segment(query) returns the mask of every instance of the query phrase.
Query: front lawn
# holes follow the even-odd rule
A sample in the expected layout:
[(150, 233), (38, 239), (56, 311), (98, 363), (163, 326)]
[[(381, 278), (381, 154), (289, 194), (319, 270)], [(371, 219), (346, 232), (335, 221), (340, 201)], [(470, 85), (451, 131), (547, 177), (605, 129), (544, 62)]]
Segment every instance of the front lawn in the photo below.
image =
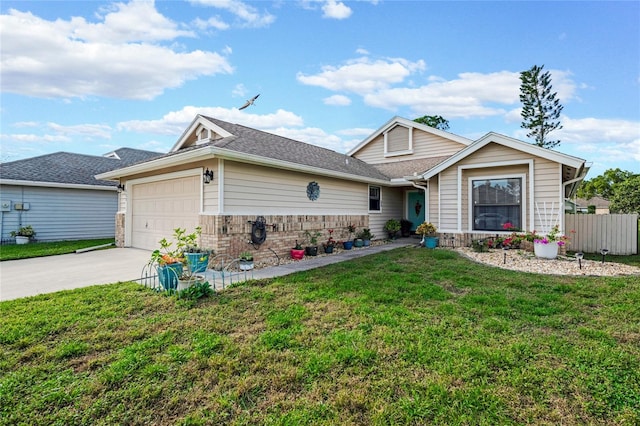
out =
[(640, 282), (638, 277), (560, 277), (512, 272), (472, 263), (452, 251), (404, 248), (277, 279), (240, 285), (191, 305), (132, 283), (98, 286), (0, 303), (0, 424), (128, 425), (271, 424), (277, 425), (434, 424), (639, 424), (640, 418)]
[(112, 237), (107, 239), (100, 239), (50, 242), (35, 242), (23, 245), (13, 244), (0, 245), (0, 261), (21, 259), (46, 256), (72, 253), (77, 250), (111, 243), (115, 243)]

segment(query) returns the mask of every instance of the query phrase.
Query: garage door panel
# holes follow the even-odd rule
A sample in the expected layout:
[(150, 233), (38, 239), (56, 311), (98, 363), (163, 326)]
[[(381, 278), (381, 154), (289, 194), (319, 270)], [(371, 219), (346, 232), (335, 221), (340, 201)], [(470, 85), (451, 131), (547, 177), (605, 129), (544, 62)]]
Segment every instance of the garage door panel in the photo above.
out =
[(175, 228), (185, 228), (188, 232), (194, 229), (198, 224), (200, 197), (200, 180), (198, 175), (132, 185), (132, 199), (130, 204), (132, 209), (132, 238), (131, 243), (133, 247), (153, 250), (158, 248), (158, 242), (165, 237), (170, 240)]

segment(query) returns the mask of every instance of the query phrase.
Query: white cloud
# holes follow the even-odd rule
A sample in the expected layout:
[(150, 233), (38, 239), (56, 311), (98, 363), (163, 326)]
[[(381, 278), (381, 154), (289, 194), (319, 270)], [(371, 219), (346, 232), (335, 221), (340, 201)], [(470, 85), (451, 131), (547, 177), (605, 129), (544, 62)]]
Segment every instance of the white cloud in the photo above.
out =
[(231, 13), (239, 19), (241, 26), (251, 27), (255, 28), (268, 26), (275, 21), (275, 16), (274, 16), (267, 12), (259, 12), (258, 9), (244, 2), (236, 0), (190, 0), (190, 3), (202, 5), (224, 10)]
[(72, 139), (65, 135), (36, 134), (0, 134), (0, 139), (8, 141), (21, 142), (37, 142), (35, 143), (44, 142), (70, 142)]
[(203, 30), (207, 30), (211, 28), (222, 31), (222, 30), (226, 30), (230, 28), (230, 26), (218, 17), (211, 17), (205, 20), (198, 18), (193, 21), (193, 25), (197, 27), (198, 29)]
[(347, 106), (351, 104), (351, 99), (346, 96), (342, 95), (334, 95), (329, 97), (328, 97), (323, 100), (324, 104), (328, 105), (337, 106)]
[(326, 18), (339, 19), (339, 20), (348, 18), (352, 14), (352, 10), (342, 2), (334, 0), (327, 0), (323, 6), (322, 5), (323, 17)]
[(0, 16), (0, 37), (2, 41), (2, 55), (0, 64), (2, 69), (1, 91), (39, 97), (60, 97), (65, 98), (99, 96), (128, 99), (153, 99), (167, 89), (179, 87), (186, 81), (201, 76), (222, 73), (232, 74), (233, 69), (224, 56), (217, 53), (198, 50), (187, 52), (179, 52), (152, 42), (190, 35), (193, 33), (178, 30), (176, 25), (158, 13), (150, 2), (132, 2), (127, 5), (119, 3), (104, 18), (103, 22), (89, 24), (83, 17), (74, 17), (67, 21), (60, 19), (48, 21), (28, 13), (12, 10), (7, 14)]
[(369, 58), (363, 57), (351, 61), (339, 67), (331, 66), (324, 66), (319, 74), (311, 75), (297, 74), (297, 80), (304, 84), (322, 87), (334, 91), (347, 91), (362, 95), (387, 88), (392, 84), (401, 82), (410, 75), (425, 69), (426, 65), (422, 60), (415, 62), (402, 59), (370, 60)]
[(46, 126), (58, 134), (69, 136), (83, 136), (89, 138), (98, 137), (96, 138), (111, 139), (111, 127), (107, 125), (97, 124), (85, 124), (66, 126), (50, 122)]
[(256, 115), (233, 108), (184, 106), (181, 110), (169, 112), (159, 119), (155, 120), (134, 120), (117, 123), (117, 129), (121, 131), (178, 136), (183, 132), (198, 114), (214, 117), (221, 120), (263, 130), (277, 128), (283, 126), (290, 127), (301, 126), (303, 122), (302, 118), (293, 113), (279, 109), (274, 114)]

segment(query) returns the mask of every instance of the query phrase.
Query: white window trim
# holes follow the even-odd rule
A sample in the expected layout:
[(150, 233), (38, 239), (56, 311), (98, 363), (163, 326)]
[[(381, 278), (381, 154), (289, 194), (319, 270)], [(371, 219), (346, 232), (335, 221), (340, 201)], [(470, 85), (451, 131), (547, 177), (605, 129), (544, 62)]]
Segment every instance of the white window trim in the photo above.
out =
[(526, 215), (527, 211), (526, 204), (526, 174), (504, 174), (502, 175), (487, 175), (468, 177), (468, 232), (474, 234), (494, 233), (497, 231), (477, 230), (473, 230), (473, 193), (472, 182), (475, 180), (489, 180), (504, 179), (517, 178), (521, 179), (521, 204), (522, 229), (527, 229), (526, 224), (527, 220)]
[[(368, 213), (377, 214), (381, 214), (382, 212), (382, 188), (381, 186), (373, 185), (368, 185), (368, 195), (367, 199), (368, 207)], [(379, 210), (370, 210), (370, 191), (371, 187), (373, 187), (378, 188), (379, 192), (379, 206), (380, 206)]]
[[(458, 233), (462, 233), (462, 178), (463, 170), (470, 169), (487, 168), (520, 165), (527, 164), (529, 169), (528, 178), (529, 178), (528, 185), (522, 184), (524, 192), (528, 186), (530, 196), (529, 199), (528, 208), (523, 213), (523, 230), (528, 230), (527, 225), (533, 226), (535, 209), (534, 208), (535, 189), (534, 160), (529, 158), (528, 160), (518, 160), (475, 164), (471, 165), (464, 165), (458, 166), (457, 173), (457, 219)], [(468, 225), (468, 232), (473, 232), (470, 223)], [(523, 208), (526, 208), (526, 201), (523, 201)], [(518, 175), (510, 175), (508, 176), (519, 177)], [(471, 221), (471, 214), (469, 216), (469, 223)], [(528, 212), (528, 221), (525, 212)], [(526, 200), (525, 195), (523, 195), (523, 200)], [(471, 203), (471, 197), (469, 197), (469, 203)]]
[[(392, 157), (413, 154), (413, 128), (399, 124), (391, 128), (384, 132), (384, 157)], [(409, 147), (407, 150), (390, 152), (388, 150), (388, 135), (391, 131), (398, 127), (402, 127), (408, 129), (409, 143)]]

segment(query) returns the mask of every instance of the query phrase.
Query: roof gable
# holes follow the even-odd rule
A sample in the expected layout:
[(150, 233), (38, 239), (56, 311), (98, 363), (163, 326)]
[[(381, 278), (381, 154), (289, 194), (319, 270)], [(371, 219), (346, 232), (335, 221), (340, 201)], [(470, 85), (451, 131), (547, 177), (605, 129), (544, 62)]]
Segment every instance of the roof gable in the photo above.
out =
[(424, 173), (420, 178), (428, 179), (457, 163), (490, 143), (495, 143), (501, 145), (542, 158), (579, 169), (584, 166), (585, 160), (525, 142), (503, 135), (494, 132), (490, 132), (467, 147), (447, 159), (435, 167)]
[(188, 147), (208, 143), (212, 141), (221, 139), (233, 136), (233, 134), (214, 123), (208, 117), (198, 114), (171, 149), (170, 152), (175, 152)]
[(464, 137), (428, 126), (408, 119), (396, 116), (391, 119), (346, 154), (352, 156), (355, 154), (378, 137), (392, 130), (398, 126), (401, 126), (410, 129), (415, 129), (451, 140), (466, 146), (470, 145), (473, 141)]

